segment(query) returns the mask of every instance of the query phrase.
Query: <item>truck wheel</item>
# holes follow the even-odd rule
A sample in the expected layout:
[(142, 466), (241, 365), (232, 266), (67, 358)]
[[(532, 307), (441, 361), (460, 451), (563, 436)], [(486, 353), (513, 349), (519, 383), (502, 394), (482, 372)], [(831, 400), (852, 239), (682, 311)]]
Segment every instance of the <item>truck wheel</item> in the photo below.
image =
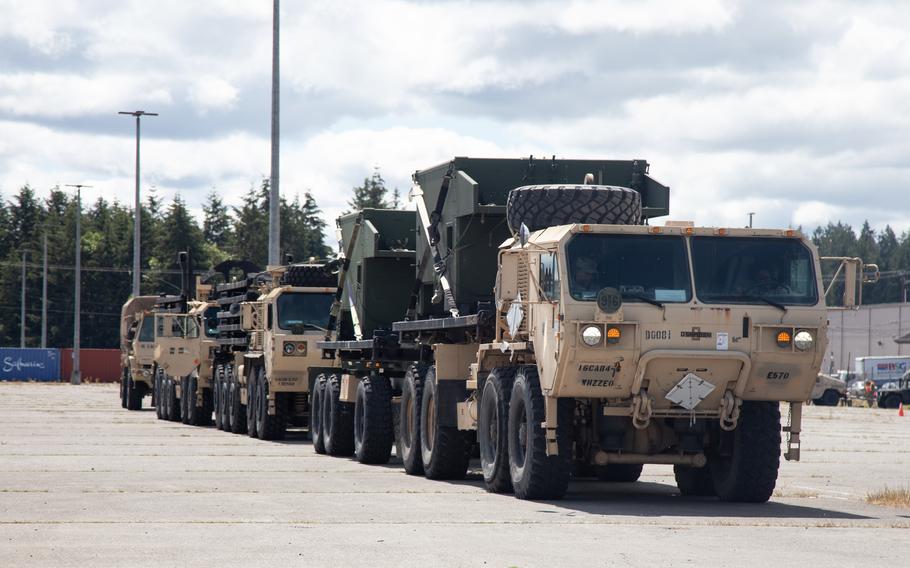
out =
[(643, 464), (610, 464), (606, 466), (595, 466), (595, 474), (598, 480), (609, 482), (635, 482), (639, 479), (643, 469)]
[(326, 452), (322, 428), (322, 413), (323, 401), (325, 390), (326, 378), (324, 374), (320, 374), (315, 380), (313, 386), (313, 390), (310, 394), (310, 422), (309, 426), (310, 434), (314, 450), (318, 454), (325, 454)]
[(239, 380), (239, 377), (235, 375), (233, 368), (230, 374), (229, 389), (230, 394), (228, 412), (229, 416), (230, 432), (237, 434), (245, 434), (247, 431), (247, 406), (241, 403), (241, 392), (242, 386)]
[(341, 379), (339, 375), (331, 374), (326, 382), (323, 401), (322, 418), (322, 430), (326, 453), (335, 456), (349, 456), (354, 454), (353, 421), (353, 404), (340, 401), (340, 389)]
[(827, 406), (837, 406), (840, 399), (840, 395), (837, 391), (832, 389), (827, 389), (822, 397), (822, 403)]
[(509, 193), (507, 201), (507, 218), (509, 226), (514, 235), (523, 223), (532, 231), (556, 225), (576, 223), (605, 224), (641, 224), (641, 198), (638, 192), (630, 188), (598, 185), (550, 185), (526, 186), (513, 189)]
[(120, 385), (120, 398), (122, 408), (127, 408), (127, 392), (129, 377), (129, 370), (125, 366), (122, 370)]
[(479, 443), (480, 458), (486, 490), (495, 493), (503, 493), (512, 491), (508, 454), (508, 409), (515, 372), (514, 368), (495, 368), (486, 379), (481, 396), (477, 422), (477, 435)]
[(186, 378), (186, 387), (184, 391), (185, 406), (186, 423), (189, 425), (198, 425), (200, 421), (200, 412), (196, 405), (198, 385), (197, 376), (191, 375)]
[(275, 415), (268, 415), (268, 401), (269, 387), (267, 379), (265, 375), (264, 367), (260, 366), (257, 373), (258, 396), (258, 415), (257, 432), (259, 439), (266, 440), (275, 440), (284, 439), (286, 434), (287, 422), (287, 417), (284, 405), (282, 404), (283, 400), (276, 395), (275, 404)]
[(709, 467), (717, 494), (721, 500), (728, 501), (762, 503), (769, 500), (776, 484), (780, 460), (780, 411), (778, 402), (747, 401), (742, 404), (739, 423), (735, 431), (723, 433), (732, 437), (732, 456), (714, 455), (709, 457)]
[(153, 381), (153, 402), (156, 408), (156, 413), (157, 419), (162, 420), (164, 419), (164, 405), (162, 401), (161, 376), (158, 369), (156, 369)]
[(420, 430), (419, 425), (423, 383), (425, 372), (423, 368), (413, 365), (406, 371), (402, 387), (402, 392), (399, 404), (398, 436), (396, 446), (397, 455), (402, 461), (406, 473), (410, 475), (420, 475), (424, 473), (421, 455)]
[(254, 438), (258, 437), (257, 432), (258, 392), (257, 373), (255, 365), (250, 364), (247, 379), (248, 400), (246, 416), (247, 420), (247, 433), (249, 437)]
[(214, 368), (213, 377), (212, 393), (213, 395), (213, 416), (215, 428), (218, 430), (223, 430), (220, 411), (221, 405), (221, 387), (223, 372), (223, 365), (218, 365)]
[(230, 396), (230, 365), (225, 365), (220, 386), (220, 398), (219, 411), (221, 415), (221, 429), (226, 432), (230, 432), (229, 409), (231, 399)]
[(142, 409), (142, 401), (144, 392), (142, 387), (136, 384), (135, 379), (130, 378), (127, 386), (128, 390), (127, 395), (127, 410), (137, 411)]
[(508, 449), (511, 478), (515, 496), (521, 499), (560, 499), (567, 490), (571, 468), (571, 443), (570, 436), (574, 406), (574, 399), (558, 399), (557, 436), (559, 455), (547, 456), (546, 430), (540, 426), (545, 420), (545, 402), (540, 388), (537, 370), (532, 366), (525, 366), (520, 369), (515, 378), (510, 399), (508, 422)]
[(378, 375), (370, 375), (362, 379), (358, 385), (354, 413), (354, 453), (358, 462), (366, 464), (385, 464), (389, 461), (394, 440), (391, 399), (392, 393), (390, 380), (386, 377)]
[(425, 377), (420, 408), (420, 445), (422, 462), (425, 475), (430, 479), (462, 479), (466, 475), (472, 448), (464, 433), (451, 426), (442, 426), (439, 422), (441, 400), (438, 394), (438, 387), (436, 383), (436, 365), (428, 367)]
[(882, 408), (893, 409), (897, 409), (900, 407), (902, 400), (899, 395), (890, 395), (882, 400)]
[(674, 465), (674, 474), (677, 486), (682, 496), (696, 496), (701, 497), (716, 496), (716, 493), (710, 471), (707, 466), (701, 468), (678, 465)]
[(213, 390), (202, 388), (202, 406), (197, 411), (199, 418), (198, 425), (203, 426), (209, 426), (213, 424), (213, 410), (214, 406), (213, 395)]
[(181, 422), (186, 425), (190, 424), (188, 403), (190, 399), (188, 395), (189, 383), (189, 376), (185, 376), (180, 379), (181, 392), (180, 403), (180, 414)]

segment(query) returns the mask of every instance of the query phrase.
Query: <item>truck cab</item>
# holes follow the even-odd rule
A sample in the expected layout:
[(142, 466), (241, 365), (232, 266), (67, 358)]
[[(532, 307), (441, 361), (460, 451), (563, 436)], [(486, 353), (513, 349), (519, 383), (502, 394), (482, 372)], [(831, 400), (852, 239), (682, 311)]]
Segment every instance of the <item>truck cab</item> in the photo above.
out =
[(120, 332), (121, 342), (121, 383), (120, 394), (122, 407), (132, 410), (141, 410), (143, 397), (152, 393), (154, 357), (154, 319), (151, 309), (155, 306), (156, 296), (141, 296), (128, 299), (122, 307)]

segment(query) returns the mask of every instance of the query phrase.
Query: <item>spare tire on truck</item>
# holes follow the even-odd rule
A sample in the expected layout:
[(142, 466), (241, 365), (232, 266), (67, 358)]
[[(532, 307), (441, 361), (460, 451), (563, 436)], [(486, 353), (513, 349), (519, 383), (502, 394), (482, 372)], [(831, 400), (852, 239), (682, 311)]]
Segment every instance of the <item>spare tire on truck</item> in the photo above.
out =
[(597, 185), (565, 185), (550, 184), (519, 187), (510, 191), (507, 202), (507, 221), (512, 232), (516, 234), (523, 222), (531, 232), (551, 226), (578, 223), (636, 225), (641, 223), (641, 196), (637, 191), (624, 187)]

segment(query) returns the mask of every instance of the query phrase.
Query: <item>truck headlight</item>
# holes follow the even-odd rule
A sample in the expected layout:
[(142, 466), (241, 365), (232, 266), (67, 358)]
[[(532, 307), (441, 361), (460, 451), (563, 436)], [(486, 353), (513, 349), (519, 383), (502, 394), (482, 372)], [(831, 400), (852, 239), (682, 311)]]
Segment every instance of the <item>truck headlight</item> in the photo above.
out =
[(599, 327), (591, 325), (584, 328), (581, 334), (583, 342), (589, 346), (596, 346), (601, 343), (603, 334)]
[(814, 337), (809, 331), (803, 330), (796, 333), (793, 341), (794, 345), (798, 350), (803, 351), (809, 350), (812, 346), (814, 342)]

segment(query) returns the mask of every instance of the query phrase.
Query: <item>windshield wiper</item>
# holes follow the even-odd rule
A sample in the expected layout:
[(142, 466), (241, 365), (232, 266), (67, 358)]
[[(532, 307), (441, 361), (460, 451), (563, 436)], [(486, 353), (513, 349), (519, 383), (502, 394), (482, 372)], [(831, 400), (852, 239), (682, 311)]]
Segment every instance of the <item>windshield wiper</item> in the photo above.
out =
[(662, 308), (664, 308), (664, 304), (661, 302), (647, 297), (642, 294), (635, 293), (629, 292), (623, 292), (621, 296), (635, 298), (655, 306)]
[(787, 307), (782, 304), (775, 301), (769, 299), (763, 296), (751, 295), (746, 295), (742, 297), (751, 300), (757, 300), (765, 303), (781, 310), (786, 313), (788, 311)]

